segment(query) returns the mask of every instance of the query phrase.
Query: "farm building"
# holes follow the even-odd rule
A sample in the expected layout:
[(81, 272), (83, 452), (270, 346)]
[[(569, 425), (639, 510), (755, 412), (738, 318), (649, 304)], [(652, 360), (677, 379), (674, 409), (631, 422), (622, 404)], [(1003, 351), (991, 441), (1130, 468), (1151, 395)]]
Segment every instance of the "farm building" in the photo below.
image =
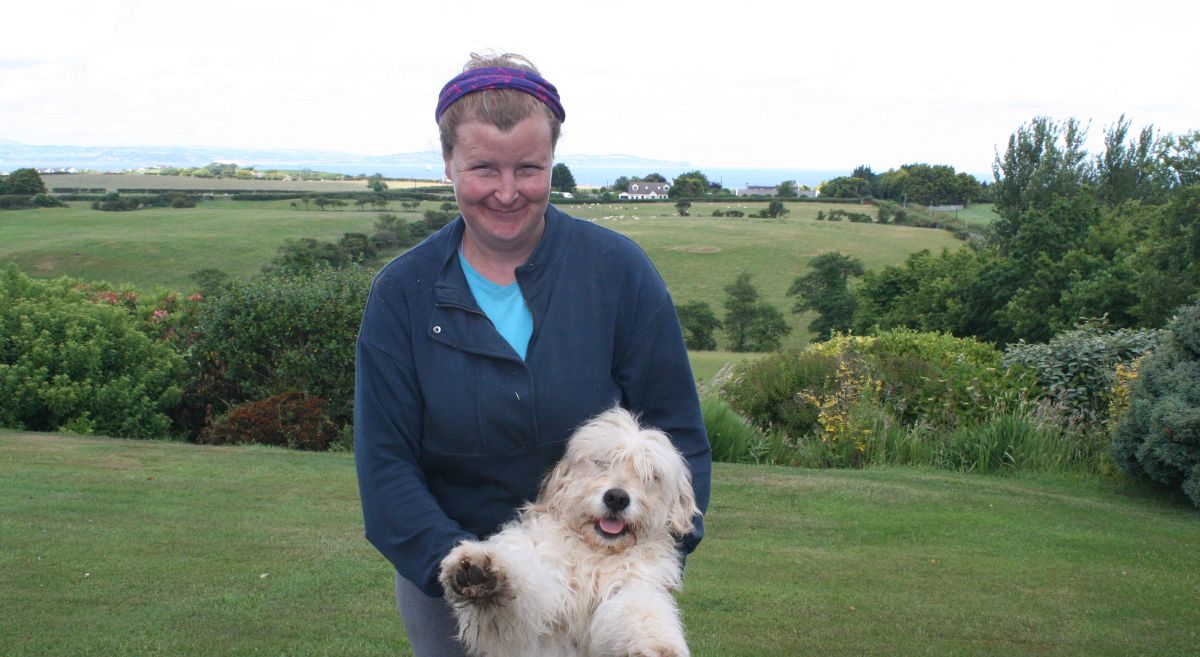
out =
[[(734, 190), (736, 196), (775, 196), (777, 193), (777, 186), (769, 186), (751, 185), (747, 183), (745, 187)], [(796, 191), (797, 197), (808, 198), (816, 198), (817, 192), (814, 190), (801, 189)]]
[(741, 188), (735, 190), (735, 195), (740, 196), (776, 196), (776, 185), (767, 186), (757, 185), (750, 185), (748, 182), (745, 187)]

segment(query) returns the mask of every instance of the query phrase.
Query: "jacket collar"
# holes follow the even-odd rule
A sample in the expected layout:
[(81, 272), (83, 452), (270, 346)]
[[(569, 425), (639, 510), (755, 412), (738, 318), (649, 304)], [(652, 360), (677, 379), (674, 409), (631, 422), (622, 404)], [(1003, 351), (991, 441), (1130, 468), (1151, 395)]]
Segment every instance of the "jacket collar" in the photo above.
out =
[[(541, 239), (528, 260), (515, 271), (517, 280), (536, 320), (540, 315), (553, 279), (552, 275), (574, 228), (574, 219), (552, 205), (548, 205), (545, 215), (545, 229)], [(435, 285), (435, 302), (447, 303), (478, 311), (478, 306), (470, 290), (458, 258), (458, 251), (465, 229), (464, 220), (461, 215), (447, 227), (441, 244), (441, 270)]]

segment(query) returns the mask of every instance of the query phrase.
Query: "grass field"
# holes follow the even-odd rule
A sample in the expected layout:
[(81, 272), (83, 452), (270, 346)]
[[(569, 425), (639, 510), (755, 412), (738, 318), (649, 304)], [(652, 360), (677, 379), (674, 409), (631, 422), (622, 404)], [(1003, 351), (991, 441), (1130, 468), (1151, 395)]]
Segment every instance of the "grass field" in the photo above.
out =
[[(689, 559), (685, 587), (680, 597), (693, 653), (699, 657), (914, 655), (1192, 656), (1200, 645), (1200, 518), (1185, 500), (1134, 489), (1121, 482), (1060, 477), (998, 478), (901, 468), (878, 468), (865, 471), (819, 471), (716, 464), (705, 544)], [(0, 431), (0, 654), (15, 657), (286, 655), (290, 657), (408, 654), (393, 602), (391, 568), (363, 539), (351, 456), (250, 448), (227, 448)]]
[[(42, 277), (65, 275), (149, 288), (158, 285), (186, 292), (192, 285), (189, 275), (210, 266), (240, 277), (250, 277), (273, 258), (285, 239), (308, 237), (332, 241), (349, 231), (372, 233), (378, 211), (299, 209), (284, 201), (253, 202), (223, 201), (206, 202), (189, 209), (149, 209), (121, 213), (93, 211), (87, 203), (70, 203), (70, 207), (0, 212), (0, 263), (14, 262), (30, 275)], [(671, 204), (600, 204), (567, 206), (566, 211), (620, 231), (639, 243), (658, 267), (677, 302), (707, 301), (723, 316), (724, 287), (742, 271), (749, 271), (762, 296), (786, 314), (796, 328), (787, 344), (799, 346), (808, 342), (807, 317), (795, 318), (790, 311), (795, 301), (785, 295), (794, 277), (806, 272), (806, 262), (823, 252), (836, 250), (861, 259), (868, 269), (901, 262), (911, 253), (923, 249), (962, 248), (962, 243), (945, 231), (886, 225), (815, 221), (816, 214), (836, 206), (818, 203), (793, 203), (785, 219), (714, 218), (713, 210), (741, 209), (749, 214), (765, 207), (767, 202), (695, 203), (690, 217), (678, 217)], [(394, 203), (389, 211), (414, 221), (438, 203), (427, 202), (416, 211), (404, 212)]]
[[(111, 192), (121, 189), (148, 190), (193, 190), (200, 192), (207, 190), (240, 190), (248, 192), (254, 191), (331, 193), (338, 192), (362, 192), (367, 190), (366, 180), (274, 180), (215, 178), (130, 174), (51, 174), (42, 177), (47, 189), (105, 189)], [(437, 185), (437, 181), (415, 181), (387, 180), (389, 189), (402, 189)], [(430, 176), (440, 176), (441, 172), (433, 171)]]

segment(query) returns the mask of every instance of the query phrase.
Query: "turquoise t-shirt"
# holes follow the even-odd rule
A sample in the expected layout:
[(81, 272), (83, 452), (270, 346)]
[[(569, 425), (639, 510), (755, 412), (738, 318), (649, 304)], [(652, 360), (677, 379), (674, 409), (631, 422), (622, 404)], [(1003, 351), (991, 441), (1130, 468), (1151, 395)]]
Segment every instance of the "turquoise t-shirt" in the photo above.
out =
[(460, 247), (459, 258), (470, 289), (478, 305), (492, 322), (499, 333), (513, 348), (524, 361), (533, 328), (533, 320), (532, 315), (516, 282), (506, 286), (499, 285), (487, 279), (479, 273), (469, 264)]

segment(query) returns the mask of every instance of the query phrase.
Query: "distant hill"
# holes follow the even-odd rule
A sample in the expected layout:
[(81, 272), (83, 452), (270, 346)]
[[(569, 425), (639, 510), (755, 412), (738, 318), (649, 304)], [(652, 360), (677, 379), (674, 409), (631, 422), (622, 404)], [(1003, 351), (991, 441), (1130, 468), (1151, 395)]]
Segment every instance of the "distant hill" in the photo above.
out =
[[(198, 167), (214, 162), (234, 162), (240, 166), (257, 168), (300, 169), (306, 168), (353, 174), (393, 171), (412, 168), (436, 170), (443, 166), (441, 153), (434, 150), (373, 156), (338, 151), (299, 149), (261, 149), (226, 147), (30, 145), (0, 138), (0, 172), (24, 167), (51, 168), (73, 167), (77, 169), (103, 171), (124, 171), (159, 165), (178, 167)], [(672, 167), (687, 166), (686, 162), (672, 162), (622, 154), (607, 155), (565, 155), (570, 161), (584, 166), (627, 167), (648, 171), (655, 167)]]

